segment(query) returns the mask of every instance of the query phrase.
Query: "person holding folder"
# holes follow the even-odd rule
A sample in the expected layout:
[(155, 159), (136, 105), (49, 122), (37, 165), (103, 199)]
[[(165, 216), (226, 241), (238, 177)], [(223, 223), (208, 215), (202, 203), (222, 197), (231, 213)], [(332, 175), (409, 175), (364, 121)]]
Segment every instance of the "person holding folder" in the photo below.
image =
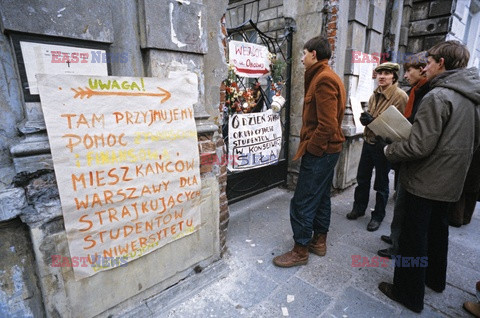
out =
[[(357, 173), (357, 186), (355, 190), (353, 208), (351, 212), (347, 214), (347, 219), (354, 220), (364, 215), (368, 205), (371, 181), (373, 169), (375, 168), (375, 174), (374, 189), (376, 192), (376, 199), (375, 208), (371, 215), (371, 219), (367, 226), (367, 231), (376, 231), (379, 227), (385, 216), (385, 210), (389, 194), (389, 179), (388, 175), (391, 167), (384, 154), (382, 149), (376, 146), (376, 135), (367, 127), (365, 127), (364, 134), (364, 141)], [(391, 105), (394, 105), (403, 115), (408, 98), (408, 95), (397, 86), (399, 66), (397, 63), (385, 62), (374, 68), (377, 74), (378, 86), (374, 91), (369, 100), (368, 105), (368, 111), (361, 114), (360, 121), (362, 125), (366, 126), (370, 123)]]
[[(425, 285), (437, 293), (443, 292), (446, 287), (449, 235), (448, 212), (450, 206), (460, 198), (462, 190), (474, 153), (480, 146), (480, 78), (478, 69), (474, 67), (467, 69), (470, 54), (466, 46), (458, 41), (447, 41), (439, 43), (428, 50), (427, 64), (424, 69), (431, 88), (421, 101), (408, 139), (388, 145), (384, 142), (384, 152), (389, 161), (393, 163), (402, 162), (399, 181), (405, 190), (406, 210), (399, 239), (399, 250), (394, 271), (393, 283), (381, 282), (378, 287), (387, 297), (402, 304), (409, 309), (417, 313), (422, 311), (424, 307)], [(426, 263), (417, 263), (422, 259), (427, 259)]]
[[(423, 69), (426, 65), (427, 58), (426, 55), (426, 51), (424, 51), (411, 56), (410, 56), (408, 61), (403, 65), (405, 73), (404, 72), (404, 77), (412, 88), (407, 93), (409, 96), (404, 115), (410, 123), (414, 122), (415, 115), (422, 99), (428, 92), (430, 89), (428, 80), (424, 74)], [(395, 201), (392, 224), (391, 222), (391, 234), (388, 236), (382, 234), (381, 239), (392, 246), (386, 249), (382, 249), (377, 252), (378, 255), (384, 257), (392, 258), (392, 255), (398, 255), (398, 240), (400, 236), (402, 224), (406, 209), (405, 202), (405, 191), (403, 187), (400, 183), (396, 183), (395, 187), (397, 195)], [(395, 182), (398, 179), (399, 171), (396, 171), (395, 178)]]

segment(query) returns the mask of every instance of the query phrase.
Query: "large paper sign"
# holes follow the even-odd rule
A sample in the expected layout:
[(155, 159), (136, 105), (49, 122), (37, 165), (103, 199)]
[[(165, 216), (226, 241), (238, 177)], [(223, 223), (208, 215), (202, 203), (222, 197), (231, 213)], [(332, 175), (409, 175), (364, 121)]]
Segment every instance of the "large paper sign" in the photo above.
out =
[(234, 66), (237, 76), (257, 78), (270, 72), (269, 52), (267, 47), (251, 43), (235, 41), (229, 41), (229, 63)]
[(375, 89), (374, 85), (374, 81), (372, 78), (373, 72), (380, 59), (378, 55), (365, 53), (354, 50), (355, 54), (352, 58), (353, 68), (353, 74), (358, 76), (355, 84), (355, 78), (353, 82), (352, 92), (350, 98), (351, 105), (354, 117), (354, 120), (357, 134), (364, 131), (364, 126), (361, 124), (359, 119), (362, 112), (364, 111), (361, 105), (361, 102), (368, 102), (370, 97)]
[(239, 171), (252, 169), (278, 163), (282, 141), (282, 132), (281, 128), (280, 115), (268, 109), (266, 112), (245, 114), (234, 114), (229, 117), (229, 155), (228, 168), (231, 171)]
[(101, 270), (122, 266), (172, 241), (192, 233), (200, 227), (200, 193), (199, 158), (195, 120), (192, 106), (198, 99), (197, 78), (193, 73), (177, 74), (175, 78), (99, 77), (93, 76), (37, 75), (41, 102), (47, 128), (62, 207), (69, 248), (76, 280), (90, 276)]

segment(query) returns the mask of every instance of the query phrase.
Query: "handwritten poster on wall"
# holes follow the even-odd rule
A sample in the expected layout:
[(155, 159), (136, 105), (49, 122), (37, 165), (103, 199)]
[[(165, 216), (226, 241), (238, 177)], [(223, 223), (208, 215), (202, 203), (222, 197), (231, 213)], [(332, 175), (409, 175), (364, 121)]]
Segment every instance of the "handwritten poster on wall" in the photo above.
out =
[(235, 72), (238, 76), (245, 77), (257, 78), (270, 72), (269, 52), (267, 47), (251, 43), (236, 41), (229, 41), (229, 63), (234, 66)]
[(234, 114), (229, 117), (229, 158), (233, 159), (228, 161), (228, 169), (231, 171), (239, 171), (252, 169), (278, 163), (281, 149), (282, 139), (282, 132), (280, 119), (280, 115), (270, 110), (265, 111), (267, 112), (243, 114)]
[(192, 72), (188, 75), (162, 79), (154, 78), (65, 75), (37, 75), (39, 91), (49, 139), (60, 196), (71, 259), (76, 259), (80, 266), (74, 266), (75, 279), (79, 279), (90, 276), (100, 271), (120, 266), (127, 266), (129, 262), (155, 250), (170, 242), (192, 233), (200, 227), (200, 193), (199, 158), (195, 120), (192, 106), (198, 100), (197, 78)]

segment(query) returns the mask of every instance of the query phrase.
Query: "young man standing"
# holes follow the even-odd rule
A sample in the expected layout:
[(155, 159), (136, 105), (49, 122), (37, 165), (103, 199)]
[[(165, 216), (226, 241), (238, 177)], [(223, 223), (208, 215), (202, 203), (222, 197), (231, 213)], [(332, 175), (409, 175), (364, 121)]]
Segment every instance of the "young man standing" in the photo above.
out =
[[(403, 162), (400, 171), (400, 182), (406, 191), (405, 198), (407, 208), (399, 240), (400, 267), (395, 267), (393, 284), (383, 282), (379, 284), (379, 289), (391, 299), (401, 303), (414, 312), (421, 312), (424, 304), (425, 285), (439, 293), (445, 289), (446, 283), (448, 245), (448, 206), (459, 199), (473, 154), (480, 144), (480, 77), (476, 68), (466, 69), (469, 58), (469, 53), (466, 47), (458, 41), (446, 41), (433, 46), (427, 53), (427, 64), (424, 70), (432, 88), (422, 100), (415, 118), (408, 140), (396, 142), (383, 148), (390, 162)], [(417, 260), (428, 258), (428, 266), (423, 263)]]
[[(364, 134), (364, 141), (357, 173), (357, 186), (355, 190), (353, 207), (351, 212), (347, 214), (347, 219), (354, 220), (364, 215), (368, 205), (369, 200), (370, 186), (372, 176), (373, 168), (375, 168), (375, 174), (374, 189), (376, 192), (376, 199), (375, 208), (371, 215), (371, 219), (367, 226), (367, 231), (376, 231), (379, 227), (385, 216), (385, 209), (387, 204), (389, 193), (389, 179), (388, 175), (391, 167), (384, 154), (382, 149), (376, 146), (376, 135), (367, 127), (365, 127)], [(385, 62), (374, 68), (377, 74), (378, 86), (374, 91), (368, 102), (368, 111), (361, 114), (360, 121), (362, 125), (366, 126), (390, 106), (394, 105), (403, 115), (408, 96), (403, 90), (398, 87), (398, 76), (399, 66), (397, 63)]]
[[(404, 68), (405, 72), (404, 77), (412, 88), (407, 93), (409, 96), (407, 104), (405, 108), (404, 116), (408, 119), (410, 123), (413, 123), (419, 105), (422, 99), (430, 89), (428, 81), (422, 69), (426, 66), (427, 59), (425, 50), (422, 52), (411, 56), (408, 62), (404, 63)], [(397, 194), (394, 207), (393, 218), (391, 225), (391, 232), (390, 236), (381, 236), (382, 240), (393, 245), (386, 249), (378, 250), (377, 255), (384, 257), (391, 257), (398, 254), (398, 240), (401, 232), (401, 228), (406, 209), (405, 202), (405, 191), (399, 182), (396, 186), (396, 192)], [(399, 173), (396, 169), (396, 178)]]
[(341, 129), (341, 125), (345, 110), (346, 94), (344, 86), (341, 80), (327, 64), (332, 54), (328, 40), (322, 37), (315, 37), (306, 42), (304, 46), (302, 61), (305, 67), (305, 92), (299, 148), (293, 160), (301, 159), (301, 164), (296, 189), (290, 205), (290, 217), (295, 245), (292, 250), (273, 259), (275, 265), (281, 267), (289, 267), (307, 264), (309, 251), (320, 256), (326, 255), (326, 238), (330, 223), (331, 206), (330, 195), (334, 169), (345, 139)]

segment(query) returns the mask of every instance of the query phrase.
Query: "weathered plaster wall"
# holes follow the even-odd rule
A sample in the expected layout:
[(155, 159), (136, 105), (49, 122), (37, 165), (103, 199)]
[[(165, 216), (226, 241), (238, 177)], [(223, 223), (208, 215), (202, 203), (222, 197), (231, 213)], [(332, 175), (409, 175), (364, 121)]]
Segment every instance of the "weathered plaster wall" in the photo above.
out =
[(43, 310), (42, 298), (39, 288), (36, 284), (35, 260), (31, 250), (31, 243), (26, 226), (17, 218), (8, 222), (0, 223), (0, 317), (41, 317)]
[(0, 34), (0, 177), (0, 190), (7, 188), (15, 175), (15, 172), (9, 149), (13, 145), (18, 142), (19, 137), (17, 130), (17, 125), (21, 122), (24, 117), (24, 112), (21, 101), (22, 99), (19, 76), (16, 69), (15, 62), (8, 38), (4, 34)]

